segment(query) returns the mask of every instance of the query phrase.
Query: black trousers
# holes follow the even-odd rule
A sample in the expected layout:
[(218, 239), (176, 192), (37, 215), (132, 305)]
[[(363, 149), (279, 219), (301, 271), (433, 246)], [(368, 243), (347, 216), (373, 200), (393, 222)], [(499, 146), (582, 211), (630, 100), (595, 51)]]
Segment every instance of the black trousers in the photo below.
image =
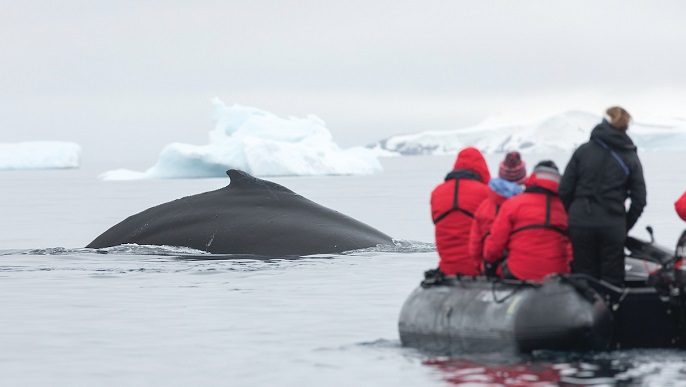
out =
[(570, 226), (568, 230), (573, 249), (573, 260), (571, 267), (573, 273), (584, 273), (618, 286), (623, 286), (625, 273), (624, 258), (624, 250), (626, 235), (626, 227), (622, 225), (608, 227), (578, 227)]

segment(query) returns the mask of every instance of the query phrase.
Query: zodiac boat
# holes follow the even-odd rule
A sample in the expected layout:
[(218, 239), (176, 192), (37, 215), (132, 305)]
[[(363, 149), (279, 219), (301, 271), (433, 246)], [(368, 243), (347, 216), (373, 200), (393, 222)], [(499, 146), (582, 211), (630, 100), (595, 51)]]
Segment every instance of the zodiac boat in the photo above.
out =
[(686, 348), (686, 273), (679, 267), (686, 242), (686, 230), (677, 244), (677, 254), (673, 254), (663, 247), (654, 244), (652, 229), (648, 228), (652, 240), (648, 242), (631, 237), (627, 238), (627, 246), (625, 287), (618, 287), (582, 274), (554, 275), (540, 283), (482, 277), (463, 277), (447, 278), (429, 271), (419, 287), (413, 291), (403, 305), (399, 319), (399, 331), (402, 344), (436, 354), (446, 355), (469, 352), (531, 352), (537, 350), (581, 351), (638, 348)]

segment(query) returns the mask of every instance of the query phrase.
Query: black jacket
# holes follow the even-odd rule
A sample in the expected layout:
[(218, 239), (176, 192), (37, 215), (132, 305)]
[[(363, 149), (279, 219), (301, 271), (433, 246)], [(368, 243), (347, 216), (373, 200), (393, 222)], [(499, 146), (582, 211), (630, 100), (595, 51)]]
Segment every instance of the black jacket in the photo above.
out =
[[(575, 151), (563, 174), (559, 188), (559, 193), (568, 212), (570, 226), (595, 227), (616, 226), (625, 223), (627, 232), (633, 227), (646, 205), (646, 189), (642, 167), (632, 140), (623, 132), (613, 127), (604, 120), (592, 130), (590, 140)], [(627, 198), (631, 199), (630, 209), (626, 212), (625, 203)]]

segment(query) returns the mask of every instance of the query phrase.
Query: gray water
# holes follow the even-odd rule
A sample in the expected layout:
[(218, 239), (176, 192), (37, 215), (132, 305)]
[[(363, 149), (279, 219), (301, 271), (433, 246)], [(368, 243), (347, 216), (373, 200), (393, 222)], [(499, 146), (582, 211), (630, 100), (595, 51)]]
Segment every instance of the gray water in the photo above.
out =
[[(437, 359), (399, 345), (397, 319), (403, 301), (420, 280), (423, 271), (436, 266), (438, 258), (431, 244), (433, 237), (428, 200), (430, 192), (452, 166), (452, 157), (408, 157), (382, 160), (386, 171), (374, 176), (288, 177), (271, 179), (319, 203), (359, 219), (400, 240), (397, 248), (375, 249), (340, 255), (262, 261), (203, 255), (185, 249), (128, 247), (97, 251), (81, 248), (103, 231), (128, 216), (162, 202), (228, 185), (228, 179), (170, 180), (117, 182), (98, 181), (94, 176), (110, 167), (86, 165), (80, 170), (7, 172), (0, 173), (0, 295), (3, 309), (0, 315), (0, 384), (9, 386), (138, 385), (269, 386), (332, 385), (336, 386), (519, 385), (686, 385), (686, 352), (663, 350), (576, 354), (538, 353), (532, 356), (506, 357), (497, 354)], [(649, 185), (649, 207), (631, 234), (646, 239), (645, 225), (654, 226), (657, 241), (671, 248), (685, 225), (674, 214), (673, 202), (686, 188), (686, 164), (679, 154), (641, 154)], [(564, 167), (569, 155), (552, 155), (557, 164)], [(501, 154), (488, 158), (493, 172)], [(541, 157), (527, 156), (527, 165), (534, 165)]]

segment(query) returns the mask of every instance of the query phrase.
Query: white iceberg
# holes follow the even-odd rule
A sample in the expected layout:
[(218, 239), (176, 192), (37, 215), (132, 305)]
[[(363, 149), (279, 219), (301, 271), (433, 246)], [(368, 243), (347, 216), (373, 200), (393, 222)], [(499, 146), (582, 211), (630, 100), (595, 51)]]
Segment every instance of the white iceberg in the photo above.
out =
[(196, 178), (225, 176), (226, 169), (239, 169), (257, 176), (324, 175), (370, 174), (382, 171), (382, 167), (374, 151), (362, 147), (344, 150), (334, 143), (331, 134), (322, 120), (313, 115), (302, 118), (292, 117), (285, 119), (255, 108), (236, 105), (228, 107), (216, 97), (213, 101), (215, 127), (209, 134), (209, 144), (200, 146), (178, 143), (168, 144), (162, 151), (156, 164), (144, 172), (140, 172), (120, 169), (106, 172), (98, 177), (104, 180), (118, 180), (164, 178)]
[(0, 170), (19, 170), (42, 169), (62, 169), (79, 168), (80, 164), (81, 150), (80, 145), (70, 142), (48, 141), (32, 141), (30, 142), (6, 143), (0, 143)]
[[(403, 155), (454, 155), (466, 146), (473, 146), (485, 153), (500, 153), (515, 150), (525, 153), (543, 153), (552, 154), (560, 152), (568, 153), (589, 139), (592, 129), (602, 120), (602, 116), (580, 111), (569, 111), (531, 122), (521, 123), (504, 123), (488, 120), (475, 126), (447, 131), (426, 131), (410, 134), (392, 136), (370, 146), (373, 150), (392, 152)], [(643, 118), (631, 123), (628, 134), (641, 151), (672, 151), (686, 148), (686, 120), (675, 118)]]

